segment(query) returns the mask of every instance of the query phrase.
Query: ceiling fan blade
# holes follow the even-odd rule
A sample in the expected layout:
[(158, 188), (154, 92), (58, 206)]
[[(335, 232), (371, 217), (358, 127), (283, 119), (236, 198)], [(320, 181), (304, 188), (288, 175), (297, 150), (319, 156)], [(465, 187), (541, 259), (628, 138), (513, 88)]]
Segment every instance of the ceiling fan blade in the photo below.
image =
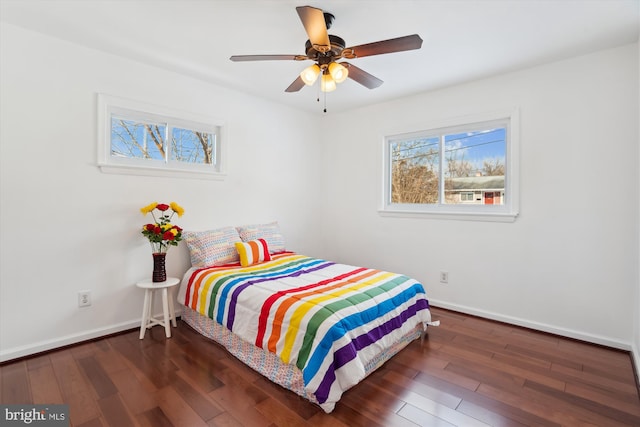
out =
[(407, 36), (381, 41), (361, 45), (348, 48), (352, 50), (355, 56), (353, 56), (358, 58), (375, 55), (391, 53), (417, 49), (421, 48), (423, 40), (416, 34)]
[(284, 91), (287, 92), (296, 92), (303, 88), (306, 85), (300, 76)]
[[(230, 60), (235, 62), (252, 61), (279, 60), (297, 60), (300, 55), (235, 55), (230, 57)], [(304, 59), (308, 59), (305, 56)]]
[(306, 31), (312, 45), (318, 52), (327, 52), (331, 47), (326, 25), (324, 14), (324, 12), (320, 9), (309, 6), (301, 6), (296, 8), (298, 14)]
[(383, 81), (359, 68), (353, 65), (346, 62), (342, 62), (340, 63), (348, 68), (348, 77), (366, 87), (369, 89), (373, 89), (378, 87), (382, 85)]

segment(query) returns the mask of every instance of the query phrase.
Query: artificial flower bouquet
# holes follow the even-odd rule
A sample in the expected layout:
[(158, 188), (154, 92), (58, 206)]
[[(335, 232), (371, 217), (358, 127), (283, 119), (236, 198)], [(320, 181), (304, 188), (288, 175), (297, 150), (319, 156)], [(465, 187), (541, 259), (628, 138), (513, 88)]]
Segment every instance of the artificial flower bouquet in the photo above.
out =
[(175, 202), (171, 202), (170, 205), (154, 202), (140, 209), (141, 213), (145, 215), (151, 213), (155, 223), (144, 224), (142, 234), (147, 237), (151, 245), (153, 253), (166, 253), (170, 246), (177, 246), (178, 242), (182, 240), (182, 228), (171, 223), (172, 218), (176, 214), (180, 217), (184, 214), (184, 209)]

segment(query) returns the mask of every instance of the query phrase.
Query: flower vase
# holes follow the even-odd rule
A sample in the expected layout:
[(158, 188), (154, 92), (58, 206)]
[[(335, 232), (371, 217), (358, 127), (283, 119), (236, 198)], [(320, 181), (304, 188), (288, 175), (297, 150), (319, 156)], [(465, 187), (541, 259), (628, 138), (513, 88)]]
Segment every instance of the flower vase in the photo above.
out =
[(166, 270), (165, 263), (166, 253), (153, 253), (153, 266), (154, 266), (153, 270), (152, 281), (155, 282), (162, 282), (166, 281)]

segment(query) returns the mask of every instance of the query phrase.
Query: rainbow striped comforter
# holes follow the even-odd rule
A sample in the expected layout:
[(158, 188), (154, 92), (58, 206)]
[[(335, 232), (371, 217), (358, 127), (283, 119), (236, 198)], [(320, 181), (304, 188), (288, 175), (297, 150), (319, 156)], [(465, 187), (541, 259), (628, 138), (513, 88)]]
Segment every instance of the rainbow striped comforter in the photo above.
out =
[(389, 272), (340, 264), (292, 253), (281, 253), (273, 256), (271, 261), (244, 268), (234, 265), (197, 269), (183, 283), (178, 296), (179, 302), (225, 326), (244, 340), (278, 355), (283, 362), (296, 365), (302, 372), (305, 388), (314, 395), (322, 408), (329, 413), (345, 391), (366, 377), (365, 367), (381, 352), (419, 325), (430, 321), (429, 306), (423, 286), (409, 277)]

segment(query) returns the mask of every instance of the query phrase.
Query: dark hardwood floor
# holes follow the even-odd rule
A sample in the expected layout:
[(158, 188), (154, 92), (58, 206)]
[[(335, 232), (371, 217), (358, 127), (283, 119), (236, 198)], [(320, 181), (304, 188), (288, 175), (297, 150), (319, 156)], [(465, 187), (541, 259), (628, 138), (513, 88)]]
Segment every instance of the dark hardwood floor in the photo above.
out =
[(156, 325), (141, 342), (136, 330), (17, 361), (0, 366), (0, 401), (4, 404), (65, 403), (70, 406), (71, 425), (84, 427), (111, 426), (187, 427), (196, 426), (464, 426), (640, 426), (640, 402), (629, 353), (618, 351), (439, 309), (433, 308), (433, 319), (441, 321), (441, 326), (431, 328), (423, 345), (417, 339), (377, 371), (346, 393), (331, 414), (326, 414), (314, 405), (272, 383), (239, 362), (218, 345), (200, 336), (180, 320), (171, 339), (165, 339), (163, 329)]

